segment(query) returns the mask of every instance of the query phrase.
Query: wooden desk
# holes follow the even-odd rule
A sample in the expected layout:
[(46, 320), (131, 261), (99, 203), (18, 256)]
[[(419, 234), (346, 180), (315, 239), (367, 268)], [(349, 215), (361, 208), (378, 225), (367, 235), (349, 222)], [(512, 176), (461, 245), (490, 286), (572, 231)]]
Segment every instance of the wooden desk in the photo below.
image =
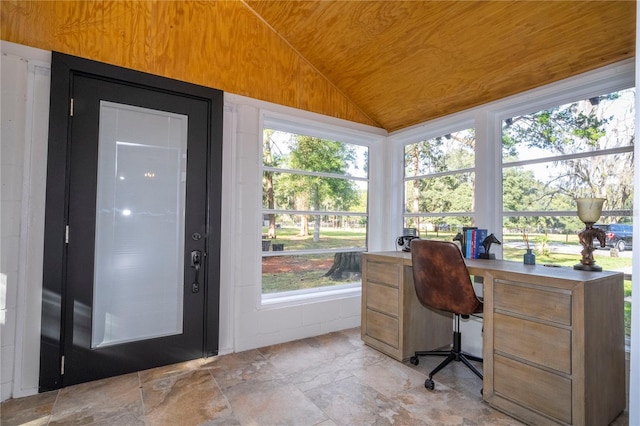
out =
[[(613, 272), (590, 272), (497, 260), (466, 259), (470, 274), (484, 277), (483, 399), (496, 408), (529, 424), (607, 425), (625, 409), (623, 273)], [(362, 337), (365, 343), (403, 361), (416, 350), (428, 350), (451, 343), (451, 321), (447, 315), (443, 318), (417, 304), (413, 284), (410, 253), (401, 252), (363, 253)]]

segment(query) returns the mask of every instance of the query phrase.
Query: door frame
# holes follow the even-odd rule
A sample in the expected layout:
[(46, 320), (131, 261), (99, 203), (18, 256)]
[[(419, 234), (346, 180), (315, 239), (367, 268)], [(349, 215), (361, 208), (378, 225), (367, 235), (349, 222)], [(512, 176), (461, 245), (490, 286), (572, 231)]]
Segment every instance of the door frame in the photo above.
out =
[(71, 130), (70, 121), (72, 88), (74, 76), (83, 75), (127, 85), (194, 98), (208, 103), (208, 149), (206, 221), (206, 273), (203, 279), (205, 283), (204, 330), (203, 357), (217, 355), (219, 334), (220, 260), (221, 227), (222, 161), (223, 92), (219, 90), (106, 64), (52, 51), (48, 150), (44, 242), (42, 314), (39, 393), (64, 387), (64, 364), (65, 320), (68, 309), (73, 309), (66, 299), (66, 231), (68, 223), (69, 177)]

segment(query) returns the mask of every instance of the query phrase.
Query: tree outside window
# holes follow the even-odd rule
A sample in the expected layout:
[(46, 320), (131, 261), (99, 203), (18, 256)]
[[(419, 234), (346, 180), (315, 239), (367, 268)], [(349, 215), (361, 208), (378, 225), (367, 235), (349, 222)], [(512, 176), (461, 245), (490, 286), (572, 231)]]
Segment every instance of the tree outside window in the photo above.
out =
[(275, 126), (264, 129), (263, 154), (263, 175), (262, 294), (270, 294), (360, 284), (360, 253), (366, 250), (367, 217), (368, 161), (368, 150), (366, 146), (342, 142), (338, 140), (283, 130)]
[(441, 238), (450, 239), (465, 226), (473, 225), (475, 171), (475, 133), (473, 127), (410, 144), (405, 145), (404, 192), (405, 207), (404, 216), (404, 228), (416, 228), (422, 238)]

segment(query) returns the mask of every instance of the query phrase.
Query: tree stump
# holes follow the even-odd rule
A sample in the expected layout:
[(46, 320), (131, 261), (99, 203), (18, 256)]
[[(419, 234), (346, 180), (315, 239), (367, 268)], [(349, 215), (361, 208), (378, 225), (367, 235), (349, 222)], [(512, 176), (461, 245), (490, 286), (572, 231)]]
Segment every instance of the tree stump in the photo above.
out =
[(339, 280), (352, 277), (355, 274), (361, 274), (361, 252), (345, 252), (343, 253), (336, 253), (334, 256), (334, 262), (328, 272), (323, 275), (325, 277), (329, 276), (335, 280)]

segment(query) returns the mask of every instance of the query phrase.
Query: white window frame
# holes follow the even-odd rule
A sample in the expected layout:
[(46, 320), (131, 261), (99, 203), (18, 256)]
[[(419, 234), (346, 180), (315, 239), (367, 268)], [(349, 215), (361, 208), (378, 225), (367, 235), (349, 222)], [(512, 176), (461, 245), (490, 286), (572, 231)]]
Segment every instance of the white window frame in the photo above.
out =
[[(531, 96), (526, 96), (521, 100), (510, 105), (508, 101), (504, 101), (506, 107), (497, 109), (492, 113), (493, 119), (496, 158), (494, 159), (497, 169), (501, 171), (506, 168), (521, 166), (557, 160), (566, 160), (596, 155), (606, 155), (622, 152), (633, 152), (634, 146), (606, 149), (593, 152), (569, 154), (565, 155), (513, 162), (503, 164), (502, 157), (502, 122), (506, 119), (517, 116), (529, 114), (597, 96), (603, 95), (634, 87), (635, 83), (633, 63), (628, 60), (623, 63), (608, 67), (529, 92)], [(504, 217), (523, 216), (562, 216), (573, 215), (576, 211), (537, 211), (507, 212), (503, 211), (502, 188), (502, 183), (497, 181), (499, 185), (498, 198), (494, 211), (500, 212), (499, 221), (496, 225), (496, 230), (500, 230), (501, 236)], [(631, 217), (632, 211), (625, 211)], [(615, 213), (613, 210), (606, 213)]]
[[(475, 167), (448, 172), (445, 174), (455, 174), (469, 172), (474, 172), (475, 187), (478, 188), (478, 131), (476, 118), (471, 110), (440, 118), (433, 121), (393, 133), (389, 135), (388, 142), (393, 148), (391, 170), (393, 178), (391, 182), (396, 191), (391, 190), (391, 204), (398, 207), (394, 208), (390, 216), (396, 235), (401, 235), (404, 225), (404, 218), (416, 215), (404, 212), (405, 204), (404, 194), (405, 176), (405, 147), (410, 144), (432, 139), (437, 137), (467, 129), (474, 128), (476, 135)], [(476, 201), (475, 211), (471, 212), (437, 213), (426, 213), (417, 215), (424, 217), (459, 216), (468, 216), (473, 218), (474, 222), (478, 224), (478, 218), (476, 214), (478, 206)]]
[(329, 173), (290, 170), (291, 173), (314, 175), (314, 176), (347, 178), (353, 180), (367, 182), (367, 213), (322, 211), (323, 214), (347, 216), (359, 216), (367, 218), (366, 237), (365, 247), (357, 249), (352, 248), (325, 250), (303, 250), (280, 252), (262, 252), (259, 246), (260, 272), (258, 283), (258, 290), (261, 307), (287, 306), (314, 301), (336, 299), (361, 294), (361, 281), (322, 287), (264, 294), (262, 292), (262, 273), (261, 266), (263, 257), (294, 255), (321, 254), (344, 252), (367, 252), (369, 245), (369, 230), (371, 225), (370, 218), (372, 153), (376, 144), (380, 141), (373, 135), (346, 128), (303, 119), (269, 111), (262, 111), (260, 127), (259, 172), (258, 211), (258, 229), (261, 229), (263, 215), (268, 213), (281, 214), (317, 214), (317, 211), (268, 210), (263, 207), (262, 178), (264, 171), (288, 172), (287, 169), (268, 167), (263, 165), (264, 129), (267, 128), (297, 134), (308, 135), (340, 142), (367, 147), (369, 163), (368, 174), (366, 178), (351, 176), (336, 175)]
[[(507, 118), (525, 114), (584, 99), (629, 88), (635, 85), (635, 65), (633, 60), (627, 60), (490, 103), (392, 133), (387, 137), (393, 149), (391, 169), (393, 186), (391, 203), (395, 206), (390, 218), (396, 233), (402, 232), (404, 197), (404, 148), (406, 144), (429, 139), (461, 129), (474, 127), (476, 134), (475, 181), (475, 225), (487, 229), (502, 240), (503, 205), (502, 194), (502, 121)], [(502, 248), (498, 245), (495, 249), (496, 258), (502, 258)]]
[[(475, 223), (475, 210), (468, 212), (429, 212), (409, 213), (403, 210), (406, 203), (404, 185), (409, 181), (470, 173), (474, 173), (474, 191), (477, 184), (477, 178), (476, 174), (477, 168), (477, 161), (475, 160), (477, 148), (474, 148), (474, 167), (453, 170), (449, 170), (442, 172), (430, 173), (408, 177), (405, 174), (405, 150), (407, 145), (423, 142), (448, 134), (454, 133), (470, 129), (475, 129), (475, 120), (464, 120), (462, 121), (456, 121), (450, 124), (450, 127), (445, 127), (441, 128), (442, 133), (432, 134), (433, 132), (426, 136), (404, 140), (401, 144), (402, 154), (402, 194), (401, 194), (403, 206), (402, 217), (402, 224), (404, 224), (405, 219), (411, 217), (429, 218), (434, 217), (471, 217)], [(477, 143), (477, 135), (476, 137), (476, 145)]]

